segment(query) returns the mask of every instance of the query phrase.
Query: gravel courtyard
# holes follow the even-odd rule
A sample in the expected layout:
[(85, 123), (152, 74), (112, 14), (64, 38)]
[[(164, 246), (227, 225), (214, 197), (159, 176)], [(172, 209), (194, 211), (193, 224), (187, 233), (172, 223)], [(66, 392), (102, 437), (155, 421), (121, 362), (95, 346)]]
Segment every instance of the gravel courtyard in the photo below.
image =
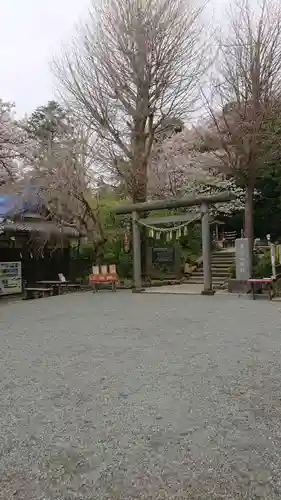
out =
[(281, 304), (225, 296), (205, 297), (101, 292), (95, 295), (86, 292), (38, 300), (0, 305), (0, 499), (33, 500), (118, 500), (140, 499), (163, 500), (281, 499)]

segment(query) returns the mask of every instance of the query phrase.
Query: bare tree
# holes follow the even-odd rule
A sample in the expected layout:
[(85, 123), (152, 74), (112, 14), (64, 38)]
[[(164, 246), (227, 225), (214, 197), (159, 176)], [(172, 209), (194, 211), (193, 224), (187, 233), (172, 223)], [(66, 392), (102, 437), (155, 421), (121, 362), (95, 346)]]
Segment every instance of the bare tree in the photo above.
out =
[(245, 236), (252, 240), (253, 234), (253, 196), (257, 177), (263, 160), (264, 142), (269, 140), (272, 133), (272, 125), (280, 113), (281, 69), (281, 3), (277, 0), (263, 0), (259, 6), (251, 7), (250, 0), (239, 0), (231, 10), (229, 20), (229, 24), (219, 40), (218, 77), (214, 83), (215, 99), (212, 103), (204, 93), (211, 118), (208, 133), (205, 137), (205, 148), (212, 150), (220, 162), (221, 166), (226, 173), (231, 173), (238, 183), (245, 187), (246, 196), (245, 209)]
[(147, 167), (154, 139), (159, 129), (172, 118), (176, 120), (184, 120), (194, 109), (201, 81), (209, 64), (207, 34), (200, 20), (204, 6), (199, 6), (192, 0), (101, 0), (99, 7), (95, 8), (93, 3), (87, 20), (78, 30), (72, 46), (65, 50), (63, 57), (54, 64), (55, 73), (59, 81), (62, 94), (74, 112), (95, 134), (99, 147), (95, 160), (127, 182), (133, 201), (144, 201), (147, 196)]

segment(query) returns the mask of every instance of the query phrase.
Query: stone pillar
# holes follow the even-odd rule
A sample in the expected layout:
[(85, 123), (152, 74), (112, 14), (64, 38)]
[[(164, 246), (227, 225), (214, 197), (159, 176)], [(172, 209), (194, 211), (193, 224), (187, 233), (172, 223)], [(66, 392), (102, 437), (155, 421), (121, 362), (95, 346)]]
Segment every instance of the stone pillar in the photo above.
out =
[(213, 295), (214, 293), (212, 286), (212, 281), (211, 258), (211, 239), (209, 219), (209, 209), (208, 204), (203, 203), (201, 206), (202, 222), (201, 221), (202, 227), (202, 246), (203, 262), (204, 284), (204, 288), (201, 294), (208, 295)]
[(235, 250), (236, 272), (236, 280), (247, 282), (249, 278), (251, 278), (250, 260), (251, 244), (250, 239), (246, 238), (235, 239)]
[(132, 222), (133, 244), (133, 287), (132, 292), (138, 292), (142, 291), (141, 272), (141, 247), (140, 232), (138, 222), (138, 214), (136, 211), (132, 211)]

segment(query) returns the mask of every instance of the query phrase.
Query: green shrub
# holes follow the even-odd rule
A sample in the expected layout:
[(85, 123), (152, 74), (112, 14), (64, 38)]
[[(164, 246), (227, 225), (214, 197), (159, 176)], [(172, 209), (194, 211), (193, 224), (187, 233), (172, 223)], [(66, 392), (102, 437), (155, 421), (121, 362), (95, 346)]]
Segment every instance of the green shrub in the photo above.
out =
[(236, 277), (236, 266), (237, 265), (233, 264), (229, 267), (229, 272), (230, 278), (235, 279)]
[(132, 278), (132, 270), (133, 266), (132, 261), (132, 256), (131, 252), (125, 252), (123, 246), (123, 239), (119, 238), (112, 241), (107, 242), (104, 247), (102, 256), (101, 256), (100, 260), (102, 264), (115, 264), (117, 269), (118, 276), (121, 278)]
[(253, 273), (254, 277), (270, 277), (272, 274), (272, 269), (270, 253), (268, 250), (267, 252), (260, 256), (255, 256), (256, 260), (253, 265)]
[(125, 253), (123, 252), (119, 254), (119, 260), (117, 264), (117, 268), (118, 276), (121, 278), (131, 278), (133, 273), (133, 268), (132, 257), (131, 253)]
[(188, 226), (188, 234), (185, 236), (181, 236), (179, 241), (182, 249), (182, 253), (184, 258), (184, 261), (191, 265), (196, 263), (197, 259), (199, 258), (202, 253), (201, 234), (201, 228), (199, 224), (196, 224)]
[[(271, 259), (269, 251), (260, 255), (256, 254), (253, 255), (253, 277), (259, 278), (264, 277), (269, 277), (273, 274), (272, 273)], [(236, 278), (236, 265), (234, 264), (229, 267), (229, 273), (231, 278), (234, 279)]]

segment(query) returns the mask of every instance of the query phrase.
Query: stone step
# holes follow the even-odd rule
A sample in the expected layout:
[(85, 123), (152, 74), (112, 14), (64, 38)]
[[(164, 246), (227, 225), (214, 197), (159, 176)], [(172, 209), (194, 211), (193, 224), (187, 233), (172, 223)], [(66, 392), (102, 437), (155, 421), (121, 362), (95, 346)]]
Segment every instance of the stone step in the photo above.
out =
[[(212, 279), (217, 281), (221, 281), (228, 280), (229, 278), (229, 276), (212, 276)], [(193, 275), (189, 278), (188, 282), (191, 279), (202, 279), (202, 280), (204, 279), (204, 275), (202, 274), (198, 274), (200, 275)]]
[(212, 274), (225, 275), (230, 275), (230, 272), (228, 268), (224, 268), (216, 269), (212, 268)]
[[(216, 273), (221, 274), (219, 273), (226, 274), (230, 275), (229, 267), (218, 267), (220, 268), (214, 267), (212, 265), (211, 271), (212, 269), (212, 273)], [(202, 272), (203, 274), (203, 268), (201, 267), (195, 270), (193, 274), (198, 272)]]
[(224, 277), (227, 276), (227, 277), (231, 276), (231, 272), (230, 274), (229, 270), (221, 271), (213, 271), (212, 269), (212, 275), (215, 276), (220, 276)]
[(217, 274), (215, 275), (220, 275), (224, 276), (225, 275), (229, 276), (230, 274), (230, 273), (229, 269), (212, 269), (212, 273), (213, 275)]
[(211, 264), (212, 268), (217, 268), (215, 267), (222, 268), (228, 268), (234, 265), (235, 263), (231, 261), (223, 263), (221, 262), (219, 263), (215, 262), (211, 262)]
[(232, 265), (234, 264), (232, 262), (220, 263), (212, 262), (211, 264), (212, 268), (228, 268)]
[(216, 259), (212, 258), (211, 261), (212, 262), (222, 263), (235, 262), (235, 259), (229, 258), (222, 258), (218, 259), (220, 258)]
[(225, 253), (212, 253), (212, 256), (217, 258), (230, 257), (234, 258), (235, 256), (235, 252), (233, 253), (227, 252)]
[(211, 261), (212, 267), (226, 267), (235, 263), (234, 261), (228, 261), (224, 262), (218, 261)]
[[(226, 288), (224, 284), (225, 283), (220, 283), (218, 284), (212, 283), (212, 288), (216, 290)], [(193, 282), (188, 284), (193, 285), (201, 285), (203, 290), (204, 284), (203, 282)]]
[(226, 258), (230, 258), (235, 259), (235, 254), (227, 253), (223, 254), (212, 254), (212, 258), (221, 259)]
[[(202, 278), (198, 277), (191, 277), (187, 282), (187, 283), (194, 284), (200, 284), (204, 282), (203, 277)], [(213, 278), (212, 281), (215, 284), (222, 284), (228, 281), (226, 278), (226, 280), (222, 279)]]
[[(222, 278), (231, 276), (229, 272), (212, 272), (212, 276), (222, 277)], [(203, 270), (201, 269), (196, 271), (191, 275), (194, 276), (199, 276), (197, 275), (203, 276), (204, 274)]]
[(222, 265), (212, 264), (211, 267), (213, 270), (219, 270), (217, 271), (225, 270), (229, 270), (230, 266), (228, 264), (226, 265)]
[(220, 256), (216, 257), (212, 256), (211, 259), (213, 261), (220, 262), (231, 261), (235, 261), (235, 257), (229, 256), (231, 257), (218, 257)]
[(212, 252), (212, 255), (216, 255), (214, 256), (221, 255), (235, 255), (235, 250), (231, 250), (233, 251), (216, 251)]
[(234, 255), (236, 253), (234, 247), (233, 249), (228, 251), (221, 250), (217, 251), (215, 249), (212, 253), (212, 255)]
[[(223, 278), (231, 276), (229, 272), (212, 272), (212, 276), (215, 277), (219, 277)], [(203, 271), (197, 271), (193, 273), (192, 276), (202, 276), (204, 275)]]
[[(186, 283), (204, 283), (204, 279), (203, 278), (199, 278), (193, 277), (195, 278), (189, 278), (188, 282)], [(219, 285), (223, 283), (227, 283), (228, 282), (227, 278), (226, 280), (218, 279), (213, 278), (212, 281), (214, 283), (219, 284)]]
[[(230, 276), (230, 267), (235, 264), (235, 252), (214, 252), (211, 259), (212, 279), (213, 285), (216, 290), (224, 286), (227, 282)], [(190, 277), (187, 282), (191, 284), (202, 284), (203, 286), (204, 278), (203, 268), (201, 265)]]
[(217, 256), (211, 255), (211, 259), (219, 261), (222, 260), (235, 260), (235, 256), (229, 255), (221, 256)]

